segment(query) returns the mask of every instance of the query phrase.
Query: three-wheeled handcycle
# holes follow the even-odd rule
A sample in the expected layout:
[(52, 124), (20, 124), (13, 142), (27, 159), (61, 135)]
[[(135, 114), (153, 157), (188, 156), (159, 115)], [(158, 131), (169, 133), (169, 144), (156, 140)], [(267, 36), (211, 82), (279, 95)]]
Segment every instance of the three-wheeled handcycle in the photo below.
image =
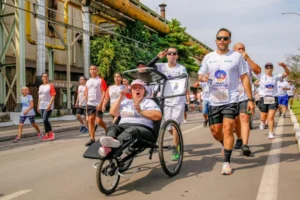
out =
[[(138, 135), (125, 143), (118, 148), (114, 149), (104, 158), (98, 154), (98, 150), (101, 145), (97, 140), (85, 153), (83, 157), (100, 160), (93, 165), (97, 169), (96, 176), (96, 182), (98, 187), (101, 192), (107, 195), (112, 193), (116, 190), (121, 176), (128, 178), (139, 171), (139, 167), (128, 175), (122, 174), (128, 170), (133, 161), (136, 156), (147, 149), (149, 149), (149, 159), (151, 160), (154, 152), (158, 151), (159, 159), (163, 171), (170, 177), (177, 175), (179, 173), (183, 160), (184, 146), (182, 133), (179, 124), (173, 120), (164, 121), (161, 126), (161, 120), (158, 121), (154, 121), (153, 131), (157, 142), (152, 142), (144, 140)], [(163, 114), (164, 102), (166, 98), (177, 98), (186, 94), (186, 92), (188, 77), (184, 76), (168, 78), (163, 74), (152, 68), (144, 68), (142, 69), (138, 69), (125, 71), (123, 74), (129, 78), (134, 79), (139, 79), (146, 83), (150, 87), (156, 88), (152, 99), (158, 104)], [(179, 154), (179, 159), (173, 160), (171, 154), (175, 147), (172, 134), (177, 134), (179, 141), (176, 148), (178, 148)]]

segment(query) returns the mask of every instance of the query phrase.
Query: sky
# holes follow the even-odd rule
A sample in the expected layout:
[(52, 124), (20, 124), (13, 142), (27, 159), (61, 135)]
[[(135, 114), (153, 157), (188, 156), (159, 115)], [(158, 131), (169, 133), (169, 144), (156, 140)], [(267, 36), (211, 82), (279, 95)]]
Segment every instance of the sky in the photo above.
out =
[(288, 54), (300, 54), (300, 32), (300, 16), (292, 14), (282, 15), (282, 13), (289, 12), (295, 12), (300, 14), (300, 0), (183, 0), (141, 0), (141, 2), (153, 10), (159, 12), (158, 4), (167, 3), (166, 12), (166, 17), (169, 21), (174, 18), (178, 19), (183, 27), (186, 27), (186, 31), (191, 35), (211, 48), (216, 50), (215, 37), (218, 30), (223, 27), (229, 29), (232, 33), (231, 43), (229, 48), (232, 48), (235, 43), (240, 42), (244, 43), (246, 47), (246, 51), (251, 58), (253, 60), (262, 67), (268, 62), (272, 62), (276, 73), (283, 72), (283, 69), (276, 64), (280, 61), (285, 61)]

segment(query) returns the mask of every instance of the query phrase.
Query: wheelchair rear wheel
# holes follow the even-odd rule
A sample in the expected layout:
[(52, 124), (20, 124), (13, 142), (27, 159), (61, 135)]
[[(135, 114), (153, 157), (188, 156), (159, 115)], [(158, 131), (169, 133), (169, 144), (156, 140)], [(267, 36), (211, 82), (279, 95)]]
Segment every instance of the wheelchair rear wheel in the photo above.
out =
[[(176, 121), (172, 120), (167, 120), (163, 125), (159, 133), (158, 143), (158, 147), (159, 159), (163, 170), (167, 175), (171, 177), (177, 175), (179, 172), (182, 165), (184, 149), (183, 141), (183, 137), (179, 126)], [(176, 142), (174, 142), (174, 138), (173, 140), (174, 134), (178, 138)]]
[(120, 179), (120, 175), (118, 173), (119, 165), (118, 161), (114, 158), (113, 159), (107, 160), (100, 160), (100, 161), (97, 167), (96, 178), (97, 185), (99, 190), (103, 193), (107, 195), (108, 195), (114, 192), (118, 185)]

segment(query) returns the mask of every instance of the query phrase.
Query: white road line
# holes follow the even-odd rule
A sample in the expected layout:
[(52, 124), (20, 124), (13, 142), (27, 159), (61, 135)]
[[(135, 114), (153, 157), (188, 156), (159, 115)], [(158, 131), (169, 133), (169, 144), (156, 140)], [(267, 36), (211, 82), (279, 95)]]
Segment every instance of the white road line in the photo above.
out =
[(203, 125), (201, 125), (196, 127), (183, 131), (182, 134), (185, 134), (192, 131), (197, 129), (203, 127)]
[(0, 196), (0, 200), (10, 200), (18, 197), (32, 191), (33, 190), (23, 190), (16, 192), (12, 194), (1, 197)]
[(280, 160), (280, 156), (282, 144), (282, 135), (283, 131), (284, 119), (283, 118), (279, 118), (277, 126), (275, 130), (276, 135), (276, 139), (273, 139), (271, 148), (265, 168), (263, 174), (259, 189), (256, 200), (277, 200), (278, 186), (279, 170)]

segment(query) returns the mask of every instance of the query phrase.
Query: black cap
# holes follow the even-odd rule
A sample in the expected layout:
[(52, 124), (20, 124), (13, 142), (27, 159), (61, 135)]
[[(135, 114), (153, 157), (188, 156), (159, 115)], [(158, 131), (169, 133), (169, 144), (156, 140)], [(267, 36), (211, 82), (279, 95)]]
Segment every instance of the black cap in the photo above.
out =
[(269, 62), (265, 64), (265, 67), (269, 66), (273, 67), (273, 64), (270, 62)]
[(147, 66), (144, 61), (139, 61), (136, 66), (137, 67), (139, 67), (137, 66), (141, 64)]

